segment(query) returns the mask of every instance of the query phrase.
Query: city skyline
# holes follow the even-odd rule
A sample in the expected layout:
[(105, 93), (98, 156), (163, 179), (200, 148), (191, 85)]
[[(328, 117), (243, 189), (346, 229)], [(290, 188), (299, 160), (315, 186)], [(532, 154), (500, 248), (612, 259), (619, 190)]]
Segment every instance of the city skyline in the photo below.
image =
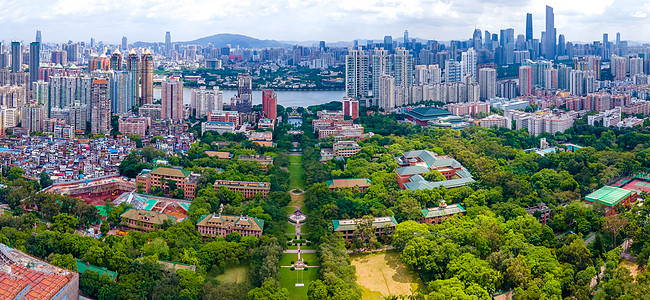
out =
[(163, 42), (166, 31), (172, 31), (172, 41), (187, 41), (206, 36), (222, 33), (236, 33), (258, 38), (285, 41), (308, 41), (323, 40), (331, 42), (371, 39), (378, 40), (389, 34), (398, 39), (406, 28), (411, 37), (443, 41), (463, 39), (470, 36), (475, 28), (492, 32), (505, 28), (514, 28), (517, 35), (526, 33), (526, 14), (531, 12), (533, 19), (533, 37), (539, 39), (544, 26), (546, 4), (554, 8), (556, 33), (565, 35), (567, 41), (589, 42), (601, 39), (602, 33), (614, 35), (619, 31), (625, 40), (642, 41), (642, 37), (650, 35), (650, 28), (643, 26), (650, 12), (650, 4), (627, 1), (600, 0), (596, 1), (530, 1), (523, 3), (516, 1), (458, 1), (452, 2), (411, 0), (398, 3), (375, 0), (353, 1), (307, 1), (295, 3), (291, 1), (279, 1), (264, 3), (245, 1), (234, 3), (196, 0), (161, 3), (146, 0), (135, 3), (117, 0), (108, 4), (97, 1), (60, 0), (46, 3), (25, 3), (17, 1), (3, 1), (4, 12), (2, 20), (10, 24), (0, 29), (0, 34), (5, 43), (12, 40), (27, 42), (34, 40), (36, 30), (42, 30), (43, 42), (89, 41), (91, 37), (111, 44), (120, 44), (123, 35), (130, 41)]

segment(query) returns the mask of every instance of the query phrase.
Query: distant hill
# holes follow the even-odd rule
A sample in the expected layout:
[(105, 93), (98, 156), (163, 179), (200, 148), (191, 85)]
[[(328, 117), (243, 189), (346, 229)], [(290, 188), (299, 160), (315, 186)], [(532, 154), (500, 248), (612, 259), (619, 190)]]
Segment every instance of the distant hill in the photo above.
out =
[[(262, 40), (243, 35), (225, 33), (227, 34), (218, 34), (189, 41), (174, 42), (174, 43), (185, 44), (190, 44), (206, 46), (211, 43), (215, 47), (223, 47), (230, 45), (233, 47), (238, 46), (242, 48), (262, 48), (273, 47), (277, 48), (282, 47), (291, 47), (292, 45), (273, 40)], [(147, 42), (136, 42), (135, 47), (145, 47), (153, 45), (153, 43)]]

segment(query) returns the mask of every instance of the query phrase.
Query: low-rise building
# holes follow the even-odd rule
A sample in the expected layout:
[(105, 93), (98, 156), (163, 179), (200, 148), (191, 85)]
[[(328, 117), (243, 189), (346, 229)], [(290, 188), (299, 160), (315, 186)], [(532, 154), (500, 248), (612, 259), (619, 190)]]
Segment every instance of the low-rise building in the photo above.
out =
[(261, 119), (258, 121), (258, 125), (257, 128), (260, 129), (274, 129), (275, 124), (275, 120), (269, 119)]
[(353, 189), (358, 188), (360, 192), (366, 192), (367, 188), (372, 185), (372, 181), (367, 178), (351, 178), (347, 179), (336, 179), (325, 181), (331, 191), (333, 191), (338, 189), (351, 188)]
[(232, 159), (234, 155), (231, 152), (227, 151), (205, 151), (206, 154), (210, 157), (216, 157), (223, 160), (228, 160)]
[[(354, 238), (354, 236), (361, 219), (349, 219), (347, 220), (333, 220), (333, 228), (334, 232), (341, 232), (344, 237), (346, 242), (351, 242)], [(389, 236), (393, 233), (397, 224), (398, 224), (393, 215), (389, 217), (379, 217), (374, 219), (372, 226), (375, 230), (375, 234), (378, 236), (385, 235)]]
[(243, 161), (252, 161), (257, 162), (261, 164), (264, 169), (268, 168), (268, 165), (272, 164), (274, 159), (272, 156), (252, 155), (240, 155), (238, 159), (238, 160)]
[(232, 122), (207, 121), (201, 124), (201, 130), (203, 135), (204, 133), (210, 131), (214, 131), (220, 134), (226, 133), (226, 132), (230, 133), (234, 133), (236, 125)]
[(446, 219), (451, 217), (455, 215), (464, 215), (467, 211), (459, 204), (447, 205), (443, 199), (438, 207), (428, 208), (422, 209), (421, 212), (423, 216), (421, 222), (429, 224), (442, 224)]
[[(403, 153), (402, 156), (395, 158), (400, 168), (396, 169), (397, 182), (402, 189), (418, 190), (419, 189), (432, 189), (442, 186), (446, 188), (451, 188), (463, 186), (468, 183), (474, 182), (472, 175), (456, 160), (449, 156), (440, 156), (427, 150), (417, 150)], [(446, 180), (431, 182), (424, 179), (423, 175), (435, 169), (444, 176)]]
[(480, 120), (479, 119), (480, 125), (481, 127), (486, 128), (492, 128), (493, 126), (509, 128), (510, 130), (511, 124), (511, 120), (503, 116), (502, 116), (494, 114), (487, 117)]
[(224, 237), (233, 232), (239, 233), (242, 236), (255, 236), (259, 238), (262, 235), (264, 226), (264, 220), (262, 219), (246, 216), (225, 215), (220, 212), (201, 216), (200, 220), (197, 224), (197, 229), (204, 238), (220, 236)]
[(252, 182), (242, 181), (220, 180), (216, 180), (213, 186), (216, 190), (223, 186), (233, 192), (241, 192), (245, 198), (249, 199), (254, 197), (256, 194), (261, 193), (262, 197), (266, 197), (270, 191), (270, 182)]
[(535, 206), (530, 207), (526, 208), (527, 213), (531, 215), (535, 216), (542, 225), (547, 225), (549, 218), (550, 220), (551, 213), (551, 209), (544, 203), (540, 203)]
[(125, 230), (134, 230), (142, 232), (146, 232), (155, 231), (161, 229), (165, 223), (172, 225), (177, 221), (177, 218), (166, 214), (148, 210), (140, 209), (129, 209), (121, 215), (121, 228)]
[(118, 122), (118, 128), (119, 132), (125, 135), (129, 135), (131, 134), (138, 135), (141, 137), (145, 137), (146, 131), (148, 127), (148, 118), (139, 118), (131, 117), (129, 118), (121, 118)]
[(272, 147), (274, 146), (273, 139), (273, 133), (270, 131), (265, 131), (263, 132), (250, 132), (248, 139), (249, 140), (254, 142), (260, 145), (261, 146), (268, 147)]
[(601, 204), (606, 206), (606, 214), (611, 215), (617, 213), (616, 209), (615, 207), (619, 205), (624, 206), (629, 206), (636, 201), (636, 192), (620, 188), (609, 186), (605, 186), (590, 194), (585, 197), (585, 202), (593, 204), (596, 203)]
[(336, 156), (347, 157), (345, 158), (355, 155), (360, 152), (361, 148), (357, 142), (355, 141), (338, 141), (334, 143), (333, 148), (334, 153)]
[(169, 182), (170, 180), (175, 182), (177, 187), (184, 191), (184, 197), (187, 199), (194, 199), (196, 194), (196, 188), (200, 175), (180, 168), (164, 167), (157, 167), (152, 170), (144, 169), (136, 178), (136, 186), (146, 193), (149, 193), (152, 187), (159, 187), (165, 194), (169, 194)]
[(212, 122), (228, 122), (233, 123), (235, 127), (240, 125), (241, 117), (240, 119), (240, 115), (238, 112), (228, 111), (211, 111), (213, 112), (208, 112), (207, 117), (207, 121)]

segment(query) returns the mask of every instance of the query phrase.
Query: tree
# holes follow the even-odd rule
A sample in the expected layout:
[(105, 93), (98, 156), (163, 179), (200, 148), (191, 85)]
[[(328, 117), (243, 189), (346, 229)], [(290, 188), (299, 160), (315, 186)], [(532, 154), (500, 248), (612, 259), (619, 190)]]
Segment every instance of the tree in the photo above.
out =
[(103, 235), (107, 235), (105, 234), (110, 230), (110, 226), (109, 226), (107, 221), (103, 221), (105, 222), (102, 222), (100, 226), (100, 230)]
[(178, 296), (184, 299), (198, 299), (198, 295), (201, 287), (204, 281), (204, 277), (198, 273), (194, 271), (190, 270), (181, 269), (176, 271), (180, 279), (178, 287), (179, 291)]
[(403, 249), (410, 240), (414, 238), (419, 236), (421, 237), (429, 233), (428, 224), (419, 224), (414, 221), (407, 221), (398, 224), (395, 228), (392, 240), (392, 244), (398, 248)]
[(626, 226), (628, 222), (627, 218), (619, 214), (616, 214), (605, 218), (605, 221), (603, 225), (603, 230), (611, 234), (614, 242), (614, 247), (618, 246), (617, 245), (617, 237), (620, 231)]
[(12, 181), (23, 177), (24, 171), (24, 170), (19, 167), (15, 166), (9, 170), (9, 171), (7, 175), (7, 180)]
[(276, 281), (265, 281), (261, 287), (255, 288), (248, 293), (245, 300), (280, 300), (289, 299), (289, 291), (285, 288), (278, 288)]
[(54, 254), (53, 258), (50, 262), (51, 264), (71, 271), (76, 272), (77, 272), (76, 260), (74, 258), (71, 254)]
[(54, 222), (51, 227), (52, 230), (61, 233), (73, 233), (77, 227), (79, 223), (78, 219), (73, 216), (66, 214), (60, 214), (54, 217)]
[(46, 188), (52, 185), (53, 183), (52, 179), (51, 179), (47, 173), (43, 171), (40, 175), (40, 184), (42, 188)]

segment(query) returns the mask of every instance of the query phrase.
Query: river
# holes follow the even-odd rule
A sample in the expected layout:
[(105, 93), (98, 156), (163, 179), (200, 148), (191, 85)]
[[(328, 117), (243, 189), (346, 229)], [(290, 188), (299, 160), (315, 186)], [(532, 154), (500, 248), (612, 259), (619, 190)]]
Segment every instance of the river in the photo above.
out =
[[(345, 91), (276, 91), (277, 97), (277, 104), (285, 107), (298, 106), (307, 107), (313, 105), (323, 104), (333, 101), (341, 101), (345, 95)], [(223, 99), (226, 104), (229, 104), (231, 98), (238, 92), (235, 90), (222, 90), (223, 94)], [(190, 104), (191, 100), (191, 88), (183, 88), (183, 104)], [(261, 91), (253, 91), (253, 105), (260, 104), (262, 100), (262, 95)], [(161, 99), (161, 87), (154, 87), (154, 99)]]

